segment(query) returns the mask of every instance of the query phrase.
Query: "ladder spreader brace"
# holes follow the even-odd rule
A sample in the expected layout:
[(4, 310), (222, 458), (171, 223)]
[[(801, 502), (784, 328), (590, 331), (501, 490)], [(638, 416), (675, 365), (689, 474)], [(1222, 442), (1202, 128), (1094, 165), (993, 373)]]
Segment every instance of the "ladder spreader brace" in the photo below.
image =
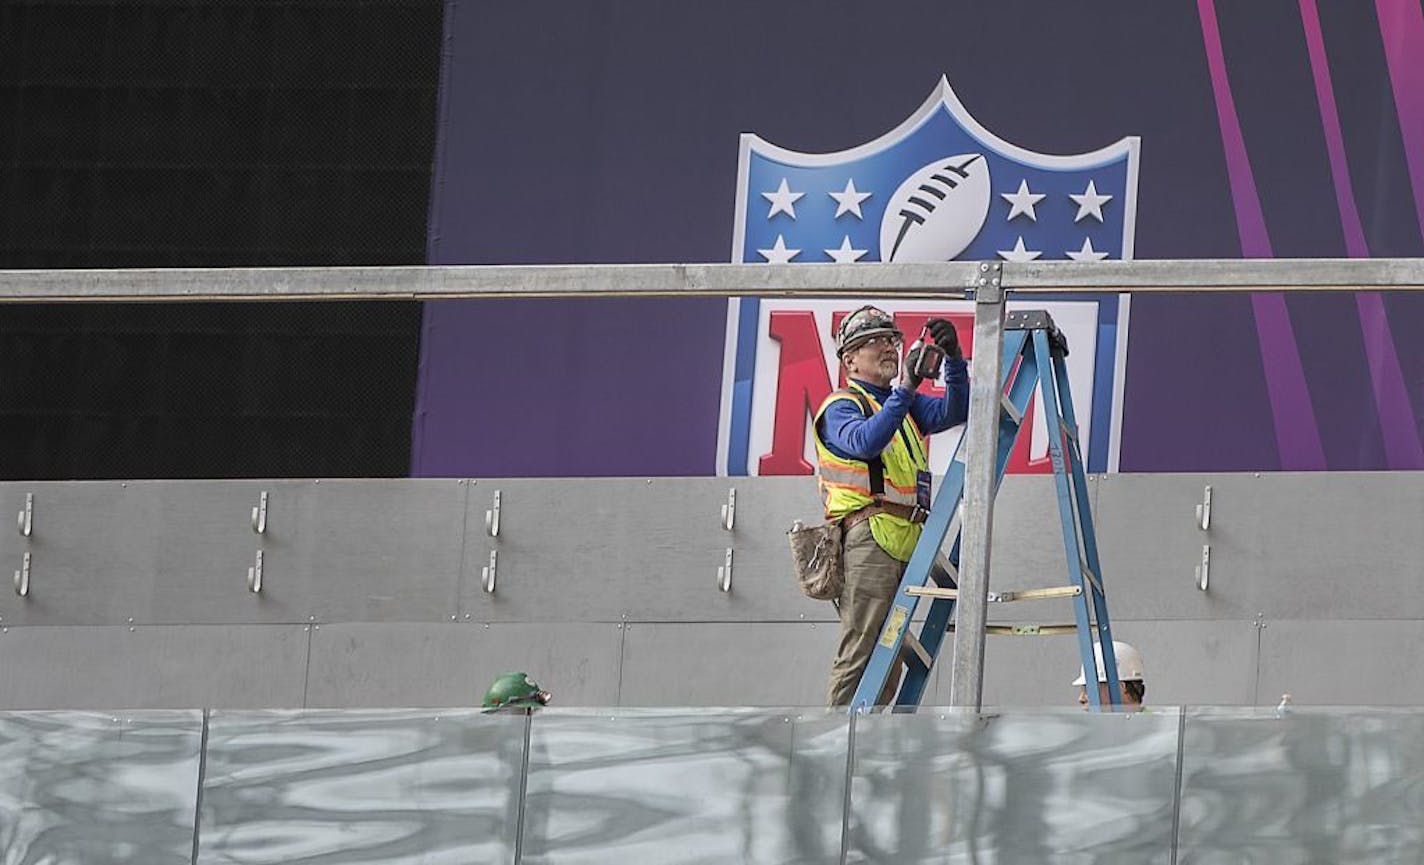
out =
[[(1028, 635), (1077, 633), (1083, 669), (1097, 671), (1094, 644), (1100, 640), (1111, 706), (1118, 709), (1121, 698), (1105, 596), (1065, 358), (1069, 349), (1046, 310), (1009, 312), (1002, 320), (1002, 373), (993, 492), (999, 488), (1035, 388), (1041, 390), (1041, 409), (1049, 429), (1049, 447), (1067, 564), (1068, 585), (1037, 589), (986, 593), (986, 603), (1071, 597), (1075, 614), (1074, 625), (982, 625), (983, 632)], [(897, 708), (918, 706), (946, 633), (953, 630), (963, 524), (966, 470), (963, 437), (952, 458), (901, 581), (878, 640), (852, 700), (851, 713), (870, 712), (897, 665), (905, 665), (905, 677), (891, 703)], [(929, 608), (917, 635), (911, 627), (919, 600), (929, 600)], [(1102, 709), (1098, 688), (1087, 687), (1090, 707)], [(978, 708), (977, 680), (974, 707)]]

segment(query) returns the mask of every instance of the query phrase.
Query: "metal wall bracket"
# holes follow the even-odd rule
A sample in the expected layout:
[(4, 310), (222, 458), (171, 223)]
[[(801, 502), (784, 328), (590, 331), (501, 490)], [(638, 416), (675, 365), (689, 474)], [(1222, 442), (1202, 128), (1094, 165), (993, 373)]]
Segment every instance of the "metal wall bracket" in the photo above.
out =
[(725, 552), (724, 564), (718, 568), (717, 581), (717, 585), (720, 591), (725, 592), (730, 592), (732, 581), (733, 559), (733, 549), (729, 547)]
[(259, 549), (256, 553), (254, 566), (248, 568), (247, 579), (249, 591), (253, 593), (261, 593), (263, 585), (263, 551)]
[(501, 490), (495, 490), (493, 497), (492, 509), (486, 510), (485, 516), (485, 523), (487, 532), (490, 537), (495, 538), (499, 537), (500, 527), (501, 495)]
[(1204, 494), (1202, 503), (1198, 504), (1195, 509), (1197, 526), (1202, 531), (1209, 531), (1211, 520), (1212, 492), (1212, 487), (1208, 484), (1204, 490)]
[(491, 594), (495, 593), (496, 589), (497, 561), (497, 550), (491, 550), (489, 554), (489, 561), (488, 565), (483, 567), (481, 581), (482, 587), (485, 592)]
[(23, 553), (22, 564), (22, 568), (14, 572), (14, 587), (16, 594), (22, 597), (27, 597), (29, 592), (30, 584), (31, 562), (31, 553), (27, 551)]
[[(1196, 505), (1195, 510), (1196, 526), (1200, 531), (1209, 532), (1211, 523), (1212, 493), (1212, 485), (1205, 485), (1202, 502)], [(1208, 591), (1211, 548), (1210, 544), (1205, 544), (1202, 549), (1201, 560), (1195, 571), (1195, 585), (1202, 591)]]
[(18, 513), (17, 521), (19, 533), (24, 537), (30, 537), (33, 530), (33, 511), (34, 497), (33, 493), (27, 493), (25, 499), (25, 505), (23, 510)]
[(722, 527), (727, 531), (733, 531), (735, 523), (736, 501), (736, 489), (734, 487), (729, 489), (727, 502), (721, 508), (721, 517)]
[(253, 508), (251, 514), (251, 526), (253, 531), (260, 535), (265, 534), (267, 522), (268, 492), (264, 490), (260, 494), (259, 505)]

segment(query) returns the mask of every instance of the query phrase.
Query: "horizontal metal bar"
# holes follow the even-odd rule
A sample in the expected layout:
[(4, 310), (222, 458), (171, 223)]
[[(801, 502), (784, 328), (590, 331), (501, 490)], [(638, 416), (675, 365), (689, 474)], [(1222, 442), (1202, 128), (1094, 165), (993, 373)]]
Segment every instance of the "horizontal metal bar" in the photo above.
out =
[(1053, 624), (1051, 625), (987, 625), (987, 633), (994, 635), (1021, 636), (1044, 636), (1074, 634), (1078, 631), (1074, 624)]
[[(676, 264), (203, 269), (0, 271), (0, 302), (54, 302), (250, 300), (417, 300), (472, 297), (727, 296), (884, 296), (940, 298), (974, 289), (980, 270), (976, 261), (934, 263), (816, 264), (794, 265), (732, 264)], [(1204, 260), (1003, 263), (1002, 285), (1011, 295), (1121, 291), (1144, 292), (1382, 290), (1424, 290), (1424, 259), (1334, 259)]]
[(955, 588), (946, 588), (934, 586), (928, 586), (920, 587), (912, 586), (905, 589), (906, 594), (917, 597), (927, 597), (939, 599), (948, 599), (952, 600), (958, 598), (958, 590)]
[(1000, 602), (1008, 602), (1026, 600), (1038, 600), (1071, 597), (1082, 595), (1082, 588), (1075, 586), (1062, 586), (1012, 591), (997, 593), (996, 600)]
[[(999, 625), (991, 624), (985, 626), (985, 633), (989, 635), (1014, 636), (1043, 636), (1073, 634), (1078, 630), (1075, 624), (1041, 624)], [(951, 623), (947, 630), (953, 632), (955, 628)]]
[[(1016, 601), (1075, 597), (1082, 594), (1082, 589), (1075, 586), (1063, 586), (1035, 589), (1000, 592), (990, 592), (988, 601), (992, 603), (1004, 603)], [(926, 586), (924, 587), (909, 587), (905, 590), (908, 595), (919, 597), (928, 597), (938, 599), (958, 599), (958, 589)]]

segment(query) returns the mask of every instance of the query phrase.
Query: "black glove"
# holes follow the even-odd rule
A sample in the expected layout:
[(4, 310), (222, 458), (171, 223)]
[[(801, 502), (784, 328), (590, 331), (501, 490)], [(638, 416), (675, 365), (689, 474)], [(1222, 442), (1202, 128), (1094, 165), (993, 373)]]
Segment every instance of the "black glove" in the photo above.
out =
[(917, 342), (907, 355), (904, 362), (904, 373), (901, 382), (901, 386), (912, 391), (917, 391), (923, 379), (915, 371), (919, 365), (920, 357), (925, 348)]
[(944, 352), (947, 357), (959, 359), (963, 357), (956, 330), (952, 324), (946, 320), (939, 318), (929, 319), (926, 325), (938, 347)]

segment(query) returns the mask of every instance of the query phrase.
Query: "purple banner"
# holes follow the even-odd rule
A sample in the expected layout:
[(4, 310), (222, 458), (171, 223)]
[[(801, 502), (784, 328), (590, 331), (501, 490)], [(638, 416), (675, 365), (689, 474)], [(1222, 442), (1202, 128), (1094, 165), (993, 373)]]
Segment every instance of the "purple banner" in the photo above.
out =
[[(1141, 142), (1131, 247), (1136, 258), (1420, 256), (1424, 246), (1424, 20), (1418, 0), (1323, 4), (1317, 0), (1106, 2), (1092, 6), (1021, 0), (964, 7), (892, 0), (877, 5), (594, 3), (477, 5), (450, 0), (429, 256), (434, 264), (726, 261), (736, 258), (740, 141), (744, 132), (799, 154), (844, 151), (881, 138), (912, 115), (942, 78), (991, 136), (1037, 154), (1085, 154), (1131, 136)], [(452, 301), (427, 304), (412, 465), (414, 475), (706, 475), (720, 470), (718, 432), (728, 421), (729, 306), (723, 300)], [(1121, 427), (1114, 460), (1122, 471), (1423, 469), (1424, 351), (1412, 336), (1424, 326), (1424, 298), (1387, 293), (1352, 295), (1138, 296), (1131, 302), (1124, 371), (1112, 412)], [(989, 200), (1027, 233), (1037, 180), (1001, 204), (997, 185)], [(875, 210), (893, 190), (860, 185), (831, 197)], [(771, 187), (771, 217), (793, 220), (797, 190)], [(867, 245), (848, 231), (841, 255)], [(835, 225), (853, 217), (835, 203)]]

